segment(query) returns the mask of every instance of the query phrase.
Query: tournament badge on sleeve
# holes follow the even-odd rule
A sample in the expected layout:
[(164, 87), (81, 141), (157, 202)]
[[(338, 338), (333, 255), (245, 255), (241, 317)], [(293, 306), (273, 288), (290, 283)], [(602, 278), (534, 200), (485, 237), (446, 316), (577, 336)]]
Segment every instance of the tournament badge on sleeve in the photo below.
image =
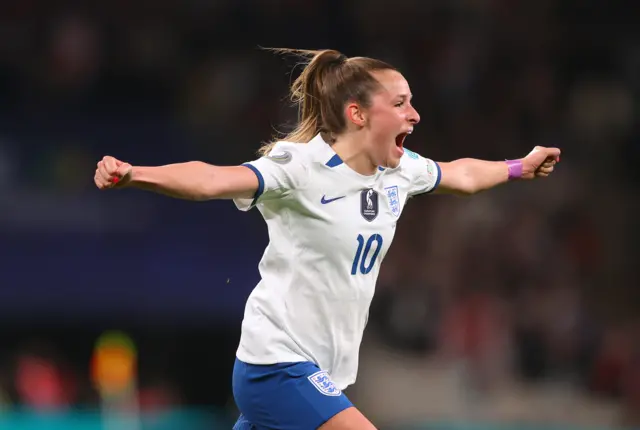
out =
[(397, 218), (400, 213), (399, 191), (397, 186), (391, 186), (385, 188), (387, 195), (389, 205), (392, 212)]
[(366, 189), (361, 192), (361, 214), (365, 220), (371, 222), (377, 217), (379, 205), (378, 204), (378, 194), (375, 190), (371, 189)]
[(323, 394), (329, 396), (340, 396), (342, 391), (338, 389), (328, 375), (327, 371), (322, 370), (308, 376), (308, 380)]
[(271, 153), (265, 157), (277, 163), (282, 164), (286, 164), (290, 161), (291, 161), (292, 156), (290, 152), (286, 151), (280, 151), (272, 153)]

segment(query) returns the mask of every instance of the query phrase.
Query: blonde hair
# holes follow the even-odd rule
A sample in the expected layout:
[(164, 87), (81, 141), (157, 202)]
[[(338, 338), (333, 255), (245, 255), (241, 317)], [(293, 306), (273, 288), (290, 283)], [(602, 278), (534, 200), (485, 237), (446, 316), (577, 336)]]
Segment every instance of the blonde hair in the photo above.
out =
[[(370, 73), (379, 70), (396, 70), (394, 67), (380, 60), (364, 57), (348, 58), (337, 50), (307, 50), (280, 48), (269, 49), (280, 54), (293, 54), (303, 59), (304, 69), (290, 86), (290, 99), (298, 109), (298, 122), (296, 128), (280, 140), (302, 143), (306, 143), (319, 133), (323, 134), (329, 142), (335, 141), (335, 137), (346, 129), (346, 121), (343, 111), (345, 103), (353, 100), (365, 107), (370, 106), (371, 94), (379, 88), (379, 83)], [(259, 151), (260, 156), (268, 154), (277, 141), (272, 141), (262, 146)]]

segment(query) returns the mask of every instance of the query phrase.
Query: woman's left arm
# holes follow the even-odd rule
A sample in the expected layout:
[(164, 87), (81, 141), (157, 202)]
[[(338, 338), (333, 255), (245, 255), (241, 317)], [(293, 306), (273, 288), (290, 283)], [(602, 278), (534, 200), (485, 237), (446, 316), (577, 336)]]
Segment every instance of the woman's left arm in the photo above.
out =
[(439, 162), (441, 173), (440, 183), (435, 192), (441, 194), (472, 195), (510, 181), (518, 179), (533, 179), (539, 177), (545, 177), (552, 173), (556, 164), (560, 161), (560, 150), (556, 148), (535, 147), (532, 152), (522, 159), (496, 162), (468, 158), (460, 159), (450, 162)]

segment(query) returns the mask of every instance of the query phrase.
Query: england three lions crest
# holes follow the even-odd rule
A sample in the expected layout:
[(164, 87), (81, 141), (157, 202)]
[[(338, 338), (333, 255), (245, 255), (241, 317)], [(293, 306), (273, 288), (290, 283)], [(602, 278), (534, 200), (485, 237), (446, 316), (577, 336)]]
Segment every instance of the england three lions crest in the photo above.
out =
[(398, 217), (400, 213), (400, 204), (398, 186), (392, 186), (390, 187), (386, 187), (385, 189), (387, 196), (388, 201), (392, 214)]
[(328, 375), (327, 371), (322, 370), (308, 376), (308, 380), (323, 394), (329, 396), (340, 396), (342, 391), (338, 389)]

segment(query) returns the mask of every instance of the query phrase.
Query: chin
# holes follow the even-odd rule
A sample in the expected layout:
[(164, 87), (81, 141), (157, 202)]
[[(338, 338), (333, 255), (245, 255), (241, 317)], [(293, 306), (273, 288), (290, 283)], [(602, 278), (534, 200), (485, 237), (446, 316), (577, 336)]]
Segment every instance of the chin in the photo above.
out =
[(396, 159), (398, 160), (392, 160), (394, 161), (390, 162), (388, 167), (391, 168), (396, 168), (398, 167), (400, 163), (400, 159)]
[(398, 167), (402, 158), (394, 155), (389, 157), (384, 161), (386, 162), (380, 166), (386, 168), (390, 168), (392, 169)]
[(399, 166), (401, 159), (404, 154), (404, 149), (402, 143), (403, 139), (399, 140), (396, 140), (395, 144), (389, 148), (387, 148), (386, 154), (381, 154), (380, 161), (378, 164), (380, 167), (393, 169)]
[(395, 140), (395, 145), (391, 148), (390, 152), (387, 157), (387, 163), (389, 168), (396, 168), (400, 163), (400, 161), (404, 153), (403, 143), (406, 136), (406, 134), (400, 134)]

